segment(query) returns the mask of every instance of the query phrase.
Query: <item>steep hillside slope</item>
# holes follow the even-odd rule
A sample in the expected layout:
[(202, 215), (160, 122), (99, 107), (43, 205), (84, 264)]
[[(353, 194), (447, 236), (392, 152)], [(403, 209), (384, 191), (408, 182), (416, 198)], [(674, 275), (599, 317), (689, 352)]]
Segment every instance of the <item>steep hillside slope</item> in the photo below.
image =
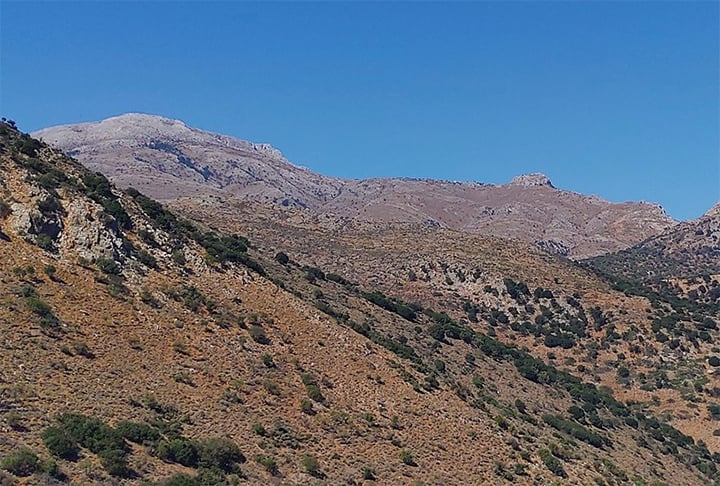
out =
[(150, 115), (128, 114), (93, 123), (54, 127), (39, 131), (35, 135), (75, 156), (89, 168), (103, 173), (122, 188), (133, 186), (152, 197), (165, 201), (184, 197), (223, 196), (310, 208), (318, 212), (373, 221), (416, 222), (463, 231), (518, 239), (550, 251), (575, 258), (589, 257), (625, 248), (656, 234), (675, 224), (658, 205), (643, 203), (613, 204), (598, 198), (555, 189), (547, 178), (541, 174), (521, 175), (508, 184), (498, 186), (478, 183), (404, 179), (342, 180), (323, 176), (291, 164), (276, 150), (266, 144), (256, 144), (191, 128), (178, 121)]
[(717, 205), (698, 219), (682, 223), (654, 237), (616, 254), (599, 257), (591, 260), (590, 264), (610, 274), (621, 276), (629, 280), (637, 280), (645, 282), (651, 282), (676, 278), (688, 278), (706, 275), (720, 274), (720, 211)]
[(409, 304), (387, 297), (372, 286), (358, 285), (354, 273), (345, 277), (298, 264), (279, 251), (271, 260), (242, 237), (211, 231), (179, 218), (136, 191), (120, 192), (103, 178), (3, 123), (0, 127), (0, 229), (0, 331), (4, 337), (0, 357), (0, 466), (3, 483), (54, 484), (69, 480), (82, 484), (135, 484), (175, 476), (162, 484), (353, 484), (375, 481), (380, 484), (546, 484), (561, 480), (576, 484), (663, 481), (673, 484), (706, 484), (717, 472), (717, 456), (654, 416), (647, 406), (627, 407), (607, 393), (484, 333), (478, 323), (452, 319), (453, 309)]
[[(719, 453), (720, 447), (714, 410), (720, 390), (715, 368), (720, 310), (717, 305), (696, 306), (692, 301), (661, 295), (640, 287), (641, 292), (614, 291), (612, 283), (581, 266), (516, 242), (473, 235), (419, 225), (367, 223), (318, 215), (288, 208), (276, 208), (248, 203), (210, 202), (200, 206), (179, 201), (174, 206), (192, 218), (205, 218), (217, 227), (250, 235), (267, 255), (284, 250), (290, 258), (333, 274), (350, 275), (360, 285), (377, 287), (388, 295), (445, 313), (509, 344), (527, 347), (534, 356), (550, 360), (555, 366), (612, 389), (616, 396), (668, 418), (671, 423)], [(312, 299), (312, 291), (303, 294)]]
[(594, 258), (584, 262), (587, 266), (596, 270), (615, 282), (616, 287), (627, 292), (642, 293), (641, 286), (646, 286), (668, 299), (680, 298), (688, 300), (692, 305), (705, 309), (717, 309), (720, 305), (720, 212), (717, 204), (703, 216), (695, 220), (683, 223), (641, 243), (623, 251)]

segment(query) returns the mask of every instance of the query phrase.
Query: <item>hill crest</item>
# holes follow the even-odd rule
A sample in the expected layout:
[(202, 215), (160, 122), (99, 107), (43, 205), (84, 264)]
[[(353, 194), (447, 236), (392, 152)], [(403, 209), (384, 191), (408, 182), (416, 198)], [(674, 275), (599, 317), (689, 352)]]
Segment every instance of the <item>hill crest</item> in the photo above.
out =
[(294, 165), (270, 144), (257, 144), (191, 128), (182, 122), (152, 115), (128, 114), (97, 122), (47, 128), (34, 134), (75, 157), (88, 167), (104, 174), (120, 187), (135, 187), (156, 199), (170, 201), (185, 197), (229, 197), (308, 208), (316, 212), (371, 221), (426, 223), (465, 232), (487, 234), (520, 240), (575, 259), (593, 256), (623, 249), (650, 237), (675, 224), (658, 205), (646, 203), (611, 203), (600, 198), (556, 189), (543, 174), (523, 174), (503, 185), (404, 178), (351, 180), (328, 177)]

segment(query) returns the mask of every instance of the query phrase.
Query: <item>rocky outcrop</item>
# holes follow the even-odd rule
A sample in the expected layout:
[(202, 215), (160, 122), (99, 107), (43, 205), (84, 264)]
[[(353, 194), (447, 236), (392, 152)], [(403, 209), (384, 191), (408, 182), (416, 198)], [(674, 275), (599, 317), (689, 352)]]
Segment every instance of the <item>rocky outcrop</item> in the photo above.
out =
[(515, 177), (511, 180), (510, 185), (524, 187), (545, 186), (549, 187), (554, 188), (549, 178), (545, 175), (541, 173), (534, 173), (521, 175)]
[(87, 200), (71, 200), (66, 205), (65, 230), (61, 236), (60, 245), (63, 251), (72, 252), (90, 261), (101, 258), (117, 259), (122, 253), (123, 242), (116, 229), (103, 220), (102, 208)]

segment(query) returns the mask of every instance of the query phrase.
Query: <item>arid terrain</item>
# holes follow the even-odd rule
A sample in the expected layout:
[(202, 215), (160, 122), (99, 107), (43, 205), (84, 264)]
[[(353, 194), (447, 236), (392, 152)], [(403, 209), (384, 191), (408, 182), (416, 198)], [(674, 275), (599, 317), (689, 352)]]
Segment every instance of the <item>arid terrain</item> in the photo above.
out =
[[(3, 339), (0, 357), (0, 473), (3, 484), (129, 484), (201, 485), (222, 484), (640, 484), (703, 485), (717, 482), (720, 454), (720, 386), (715, 373), (720, 361), (717, 303), (702, 297), (719, 284), (714, 276), (700, 276), (707, 290), (691, 289), (687, 272), (676, 285), (649, 285), (611, 270), (624, 253), (604, 256), (602, 271), (592, 260), (579, 262), (539, 249), (537, 242), (412, 219), (398, 221), (321, 211), (299, 200), (285, 204), (231, 194), (224, 186), (200, 195), (178, 191), (162, 206), (115, 173), (119, 186), (4, 122), (0, 126), (0, 320)], [(531, 176), (491, 190), (517, 191), (516, 198), (545, 193), (549, 199), (572, 197)], [(659, 217), (657, 227), (643, 223), (622, 248), (668, 229), (659, 239), (681, 227)], [(163, 179), (152, 163), (147, 169), (152, 188)], [(102, 168), (86, 161), (90, 148), (72, 152), (93, 170)], [(616, 229), (624, 219), (603, 202)], [(628, 215), (654, 206), (629, 204), (623, 211)]]
[(599, 198), (554, 188), (543, 174), (530, 174), (517, 177), (507, 184), (495, 185), (478, 182), (460, 182), (408, 179), (347, 180), (328, 177), (294, 165), (270, 145), (249, 142), (188, 127), (182, 122), (151, 115), (127, 114), (98, 122), (49, 128), (32, 134), (63, 150), (92, 170), (101, 172), (121, 188), (133, 187), (162, 202), (185, 197), (220, 196), (310, 209), (337, 218), (352, 218), (366, 221), (419, 223), (466, 232), (516, 239), (574, 259), (590, 257), (627, 248), (676, 224), (658, 205), (647, 203), (610, 203)]

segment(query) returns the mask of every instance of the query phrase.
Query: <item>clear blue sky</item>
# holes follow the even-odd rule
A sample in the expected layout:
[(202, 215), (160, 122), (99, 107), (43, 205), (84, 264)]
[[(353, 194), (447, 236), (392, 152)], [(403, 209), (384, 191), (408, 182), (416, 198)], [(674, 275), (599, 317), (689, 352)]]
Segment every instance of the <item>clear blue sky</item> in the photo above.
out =
[(41, 2), (0, 0), (0, 111), (27, 132), (57, 124), (96, 120), (127, 112), (146, 112), (180, 119), (192, 126), (277, 146), (292, 162), (329, 175), (348, 177), (405, 176), (503, 183), (519, 173), (545, 172), (557, 187), (601, 196), (612, 201), (643, 200), (661, 203), (670, 215), (681, 220), (699, 216), (720, 198), (718, 3), (685, 1), (389, 3), (99, 2)]

